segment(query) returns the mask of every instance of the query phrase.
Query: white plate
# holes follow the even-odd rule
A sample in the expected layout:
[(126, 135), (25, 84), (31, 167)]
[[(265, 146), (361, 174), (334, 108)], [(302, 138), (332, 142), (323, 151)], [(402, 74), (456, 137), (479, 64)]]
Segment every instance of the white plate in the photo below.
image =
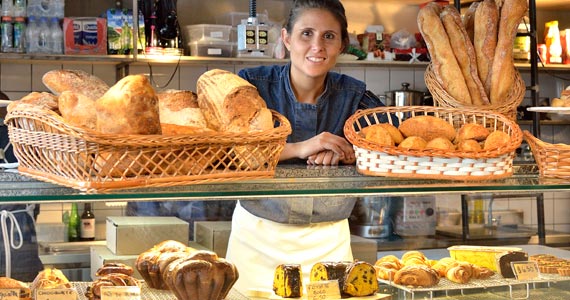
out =
[(570, 114), (570, 107), (555, 107), (545, 106), (541, 106), (539, 107), (528, 107), (527, 109), (528, 111), (539, 112), (553, 113), (560, 114)]

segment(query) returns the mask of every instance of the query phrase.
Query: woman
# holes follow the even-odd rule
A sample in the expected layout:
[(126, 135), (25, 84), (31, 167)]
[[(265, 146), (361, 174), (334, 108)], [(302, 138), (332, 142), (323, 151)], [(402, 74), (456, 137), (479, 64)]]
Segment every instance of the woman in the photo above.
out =
[[(343, 127), (346, 119), (357, 110), (379, 106), (382, 102), (367, 90), (364, 83), (348, 76), (331, 72), (339, 55), (347, 48), (349, 39), (344, 8), (339, 0), (296, 0), (293, 5), (287, 22), (281, 33), (282, 40), (290, 54), (290, 63), (283, 66), (263, 66), (240, 71), (239, 75), (255, 85), (269, 107), (283, 114), (291, 122), (292, 132), (280, 157), (280, 161), (295, 161), (302, 160), (311, 165), (324, 165), (351, 164), (355, 162), (353, 147), (343, 136)], [(240, 273), (240, 278), (234, 287), (243, 294), (251, 288), (271, 288), (275, 267), (281, 263), (299, 263), (306, 275), (313, 264), (320, 261), (343, 261), (352, 260), (348, 219), (356, 199), (339, 198), (335, 199), (310, 198), (306, 199), (290, 199), (271, 199), (239, 201), (233, 214), (232, 227), (228, 248), (227, 259), (235, 263)]]

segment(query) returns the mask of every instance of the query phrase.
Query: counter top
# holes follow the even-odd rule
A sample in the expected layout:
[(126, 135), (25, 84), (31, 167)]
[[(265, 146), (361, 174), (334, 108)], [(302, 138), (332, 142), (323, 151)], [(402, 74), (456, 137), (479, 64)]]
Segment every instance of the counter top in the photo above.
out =
[(180, 186), (125, 189), (102, 193), (87, 193), (77, 190), (31, 179), (22, 175), (0, 170), (0, 201), (4, 203), (60, 202), (69, 200), (95, 202), (93, 201), (173, 200), (192, 200), (249, 199), (273, 197), (296, 197), (341, 196), (350, 197), (371, 195), (384, 196), (455, 193), (467, 194), (484, 192), (503, 193), (518, 193), (526, 191), (540, 192), (570, 190), (570, 180), (540, 178), (537, 173), (525, 170), (526, 166), (517, 167), (515, 175), (504, 179), (481, 181), (460, 181), (409, 179), (360, 175), (354, 166), (320, 167), (301, 165), (279, 165), (276, 170), (274, 178), (184, 185)]

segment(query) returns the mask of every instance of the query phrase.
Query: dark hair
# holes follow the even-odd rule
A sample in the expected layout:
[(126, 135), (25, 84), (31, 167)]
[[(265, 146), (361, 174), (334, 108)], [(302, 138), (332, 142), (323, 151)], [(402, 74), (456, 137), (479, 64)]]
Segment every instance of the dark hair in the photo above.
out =
[(339, 23), (341, 28), (341, 38), (342, 46), (345, 51), (349, 43), (348, 25), (344, 7), (339, 0), (295, 0), (289, 14), (284, 26), (287, 32), (291, 32), (293, 27), (296, 22), (299, 15), (307, 9), (322, 9), (326, 10), (331, 13), (334, 17)]

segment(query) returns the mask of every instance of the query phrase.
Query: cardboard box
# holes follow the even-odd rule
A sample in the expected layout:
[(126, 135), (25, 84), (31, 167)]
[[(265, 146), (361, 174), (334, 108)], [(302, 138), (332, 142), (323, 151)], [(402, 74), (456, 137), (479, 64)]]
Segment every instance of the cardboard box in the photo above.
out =
[(225, 257), (227, 250), (228, 243), (231, 230), (231, 221), (198, 221), (194, 223), (194, 238), (195, 242), (205, 247), (205, 248), (218, 254), (219, 257)]
[(189, 223), (175, 217), (149, 217), (127, 216), (108, 216), (106, 222), (106, 243), (109, 250), (116, 255), (137, 255), (149, 249), (160, 242), (167, 240), (175, 240), (187, 244), (189, 240)]
[(107, 24), (105, 18), (85, 17), (78, 17), (70, 18), (66, 17), (63, 21), (64, 49), (64, 54), (81, 55), (107, 55)]

